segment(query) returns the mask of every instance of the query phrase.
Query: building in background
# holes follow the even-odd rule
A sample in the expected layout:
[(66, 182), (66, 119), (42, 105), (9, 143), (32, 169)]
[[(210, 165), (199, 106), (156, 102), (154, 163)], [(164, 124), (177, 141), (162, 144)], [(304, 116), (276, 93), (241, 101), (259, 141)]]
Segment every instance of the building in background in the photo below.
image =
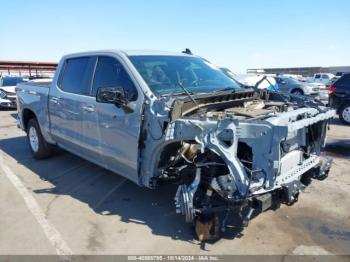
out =
[(45, 62), (23, 61), (0, 61), (0, 76), (10, 75), (11, 76), (18, 76), (32, 78), (36, 78), (42, 76), (53, 76), (57, 66), (57, 63), (49, 62)]
[(310, 77), (317, 73), (331, 73), (335, 75), (338, 73), (350, 73), (350, 66), (336, 66), (334, 67), (301, 67), (279, 68), (265, 68), (251, 69), (247, 69), (247, 74), (288, 74), (301, 75), (306, 77)]

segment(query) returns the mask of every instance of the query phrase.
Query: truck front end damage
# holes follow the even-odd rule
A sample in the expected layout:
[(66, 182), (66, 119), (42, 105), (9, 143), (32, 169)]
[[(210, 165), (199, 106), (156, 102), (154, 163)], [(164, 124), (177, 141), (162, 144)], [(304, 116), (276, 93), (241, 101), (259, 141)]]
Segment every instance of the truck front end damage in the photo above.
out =
[(179, 184), (175, 197), (176, 212), (183, 214), (187, 222), (195, 223), (198, 236), (201, 240), (216, 239), (225, 228), (227, 219), (232, 212), (239, 212), (244, 227), (253, 215), (282, 203), (290, 205), (297, 201), (300, 191), (309, 184), (312, 178), (323, 179), (327, 176), (331, 163), (331, 159), (323, 157), (321, 153), (325, 142), (328, 122), (334, 116), (335, 112), (308, 98), (263, 91), (259, 92), (250, 89), (227, 93), (197, 96), (195, 102), (186, 98), (176, 98), (165, 101), (159, 100), (149, 104), (145, 110), (143, 133), (140, 142), (141, 151), (140, 184), (152, 187), (159, 183), (168, 182)]

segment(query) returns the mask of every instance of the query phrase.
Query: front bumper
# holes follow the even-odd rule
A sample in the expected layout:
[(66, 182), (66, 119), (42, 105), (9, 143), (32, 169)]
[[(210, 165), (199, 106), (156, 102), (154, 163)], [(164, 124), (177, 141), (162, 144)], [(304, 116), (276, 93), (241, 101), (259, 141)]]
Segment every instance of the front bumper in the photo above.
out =
[[(311, 182), (312, 179), (323, 180), (328, 177), (328, 174), (332, 165), (333, 159), (328, 157), (318, 157), (317, 162), (319, 163), (311, 168), (310, 168), (296, 179), (291, 179), (285, 180), (281, 188), (277, 189), (277, 190), (258, 195), (255, 195), (250, 198), (248, 204), (250, 207), (250, 212), (243, 219), (243, 225), (247, 226), (250, 219), (253, 217), (252, 214), (255, 213), (256, 215), (270, 208), (276, 208), (282, 203), (287, 205), (291, 205), (298, 201), (299, 193), (303, 191)], [(296, 171), (297, 166), (296, 169), (290, 171), (291, 174)], [(311, 163), (314, 159), (310, 159)]]
[[(253, 195), (259, 195), (283, 187), (284, 184), (299, 180), (302, 175), (319, 166), (321, 161), (320, 152), (324, 143), (327, 121), (335, 116), (335, 110), (328, 110), (320, 114), (315, 108), (302, 108), (282, 114), (278, 116), (269, 118), (266, 121), (272, 124), (271, 131), (266, 130), (259, 130), (256, 126), (252, 129), (258, 133), (262, 133), (266, 135), (259, 137), (255, 136), (253, 140), (245, 138), (241, 132), (240, 140), (248, 144), (252, 149), (253, 154), (252, 161), (252, 170), (256, 172), (255, 181), (250, 182), (249, 189)], [(317, 136), (315, 141), (319, 144), (313, 153), (309, 157), (305, 158), (304, 153), (299, 146), (306, 146), (307, 127), (314, 125), (320, 122), (319, 130), (323, 130)], [(259, 170), (263, 171), (259, 175)]]
[(303, 88), (303, 91), (305, 95), (315, 96), (318, 95), (318, 94), (320, 90), (320, 88), (316, 87), (310, 87), (306, 88)]

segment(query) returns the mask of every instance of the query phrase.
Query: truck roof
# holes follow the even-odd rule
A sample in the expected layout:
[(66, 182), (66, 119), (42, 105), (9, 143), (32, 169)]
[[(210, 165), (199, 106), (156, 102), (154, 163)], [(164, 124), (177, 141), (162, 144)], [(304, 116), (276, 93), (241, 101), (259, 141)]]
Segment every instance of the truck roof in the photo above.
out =
[(121, 55), (134, 56), (145, 56), (150, 55), (156, 56), (154, 55), (171, 56), (189, 56), (191, 55), (180, 52), (168, 52), (164, 51), (148, 50), (128, 50), (112, 49), (108, 49), (106, 50), (101, 50), (82, 52), (69, 54), (64, 56), (65, 57), (70, 57), (88, 55), (93, 55), (103, 53), (113, 53)]

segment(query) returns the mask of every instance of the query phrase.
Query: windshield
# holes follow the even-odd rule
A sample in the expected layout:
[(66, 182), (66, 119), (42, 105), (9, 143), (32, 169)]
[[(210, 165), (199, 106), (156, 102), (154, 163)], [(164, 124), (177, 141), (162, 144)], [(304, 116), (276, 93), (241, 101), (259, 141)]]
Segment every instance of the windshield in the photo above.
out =
[(130, 56), (129, 58), (138, 71), (154, 93), (159, 95), (183, 93), (183, 88), (192, 93), (208, 93), (224, 89), (236, 89), (240, 88), (239, 84), (225, 75), (221, 70), (205, 60), (197, 57), (185, 56)]

